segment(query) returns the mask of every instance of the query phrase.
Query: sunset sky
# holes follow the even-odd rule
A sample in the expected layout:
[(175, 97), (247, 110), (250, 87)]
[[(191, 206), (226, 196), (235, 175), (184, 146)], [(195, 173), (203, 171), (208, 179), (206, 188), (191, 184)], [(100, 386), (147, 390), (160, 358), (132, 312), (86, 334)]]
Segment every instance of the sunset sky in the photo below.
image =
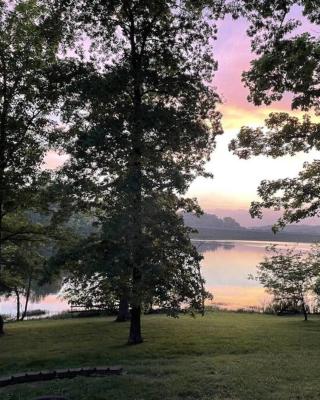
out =
[[(248, 70), (252, 56), (250, 49), (250, 41), (246, 34), (247, 22), (243, 19), (233, 21), (230, 17), (218, 23), (219, 30), (218, 40), (213, 43), (214, 58), (219, 62), (219, 67), (212, 85), (216, 88), (224, 103), (220, 107), (223, 114), (224, 135), (218, 138), (216, 151), (212, 154), (212, 158), (207, 167), (214, 175), (214, 179), (197, 179), (190, 188), (188, 196), (197, 197), (200, 204), (206, 212), (214, 213), (221, 217), (226, 216), (231, 216), (235, 218), (244, 226), (265, 225), (275, 222), (275, 213), (267, 211), (263, 220), (252, 220), (249, 215), (248, 210), (251, 201), (257, 199), (256, 190), (261, 180), (295, 176), (302, 167), (304, 161), (315, 159), (314, 154), (301, 154), (294, 157), (286, 157), (276, 160), (260, 157), (250, 160), (240, 160), (228, 151), (228, 145), (231, 139), (235, 137), (242, 125), (257, 126), (262, 126), (265, 119), (271, 111), (290, 111), (290, 96), (286, 96), (284, 100), (269, 107), (255, 107), (247, 101), (248, 91), (241, 80), (242, 71)], [(61, 163), (62, 158), (51, 152), (47, 158), (47, 163), (51, 168)], [(304, 20), (303, 26), (297, 29), (303, 31), (307, 30), (311, 33), (315, 33), (317, 28), (310, 23)], [(294, 13), (299, 15), (299, 9), (295, 9)], [(308, 223), (317, 223), (315, 220)], [(303, 113), (295, 113), (301, 116)]]

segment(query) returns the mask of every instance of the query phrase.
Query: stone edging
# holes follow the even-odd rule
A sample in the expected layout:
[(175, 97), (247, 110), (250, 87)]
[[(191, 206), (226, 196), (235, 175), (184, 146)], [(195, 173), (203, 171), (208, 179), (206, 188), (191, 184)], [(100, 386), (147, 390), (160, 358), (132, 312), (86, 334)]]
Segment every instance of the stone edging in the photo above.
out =
[(123, 370), (121, 367), (98, 367), (94, 368), (86, 368), (64, 369), (49, 371), (32, 372), (28, 373), (15, 374), (11, 376), (7, 377), (0, 377), (0, 387), (4, 387), (14, 385), (25, 383), (45, 381), (53, 380), (58, 379), (70, 379), (74, 378), (78, 376), (84, 376), (88, 377), (93, 376), (99, 376), (118, 375), (122, 374)]

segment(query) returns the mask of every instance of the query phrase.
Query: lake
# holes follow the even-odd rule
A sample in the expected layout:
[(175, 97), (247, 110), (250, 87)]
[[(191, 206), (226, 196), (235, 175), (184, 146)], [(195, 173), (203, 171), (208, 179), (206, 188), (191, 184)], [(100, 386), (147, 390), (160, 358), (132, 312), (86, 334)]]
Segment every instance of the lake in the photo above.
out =
[[(269, 242), (240, 241), (194, 241), (198, 249), (203, 254), (204, 258), (202, 262), (202, 272), (206, 281), (206, 287), (214, 296), (213, 303), (220, 307), (231, 309), (254, 307), (262, 307), (270, 301), (270, 297), (261, 286), (258, 282), (247, 279), (249, 274), (255, 274), (257, 265), (262, 261), (266, 253), (265, 249)], [(37, 302), (30, 304), (29, 310), (36, 309), (42, 309), (47, 311), (52, 314), (69, 309), (68, 303), (57, 294), (52, 294)], [(0, 314), (11, 314), (15, 312), (15, 302), (11, 299), (0, 302)], [(277, 243), (280, 248), (296, 247), (300, 249), (307, 249), (311, 246), (309, 244)]]

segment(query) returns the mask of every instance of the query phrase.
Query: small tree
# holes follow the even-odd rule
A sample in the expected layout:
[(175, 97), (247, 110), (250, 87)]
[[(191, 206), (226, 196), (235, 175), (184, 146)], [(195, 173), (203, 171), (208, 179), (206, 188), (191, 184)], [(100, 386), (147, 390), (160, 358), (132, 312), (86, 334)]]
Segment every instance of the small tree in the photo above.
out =
[(273, 295), (276, 303), (281, 304), (288, 304), (292, 305), (303, 312), (305, 321), (308, 319), (308, 308), (306, 298), (309, 293), (315, 293), (316, 283), (320, 275), (320, 263), (319, 258), (320, 248), (318, 245), (314, 245), (309, 253), (294, 250), (296, 249), (281, 250), (274, 245), (267, 248), (267, 251), (271, 253), (271, 257), (266, 257), (258, 266), (258, 272), (256, 277), (250, 276), (251, 279), (256, 279), (266, 288), (269, 293)]
[(15, 297), (17, 306), (16, 317), (17, 320), (22, 320), (26, 317), (29, 303), (33, 290), (34, 284), (38, 284), (43, 276), (45, 259), (41, 254), (39, 243), (29, 242), (24, 241), (18, 246), (11, 245), (6, 247), (6, 253), (4, 254), (6, 261), (6, 267), (0, 275), (0, 294), (3, 294), (8, 297), (13, 296)]

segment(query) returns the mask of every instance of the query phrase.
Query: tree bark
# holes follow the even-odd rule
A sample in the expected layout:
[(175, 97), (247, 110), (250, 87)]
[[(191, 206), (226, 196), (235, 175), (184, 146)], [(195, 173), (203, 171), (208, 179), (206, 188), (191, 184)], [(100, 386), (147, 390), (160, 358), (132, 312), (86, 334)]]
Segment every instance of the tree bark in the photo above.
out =
[(120, 298), (119, 305), (118, 313), (115, 322), (125, 322), (130, 320), (130, 316), (129, 307), (128, 297), (126, 295), (122, 295)]
[(16, 289), (15, 288), (15, 292), (17, 303), (16, 316), (16, 320), (19, 321), (20, 319), (20, 307), (21, 309), (20, 302), (20, 295), (18, 290)]
[(132, 306), (131, 311), (131, 317), (130, 330), (128, 342), (129, 345), (134, 345), (139, 344), (143, 342), (143, 339), (141, 333), (141, 306)]

